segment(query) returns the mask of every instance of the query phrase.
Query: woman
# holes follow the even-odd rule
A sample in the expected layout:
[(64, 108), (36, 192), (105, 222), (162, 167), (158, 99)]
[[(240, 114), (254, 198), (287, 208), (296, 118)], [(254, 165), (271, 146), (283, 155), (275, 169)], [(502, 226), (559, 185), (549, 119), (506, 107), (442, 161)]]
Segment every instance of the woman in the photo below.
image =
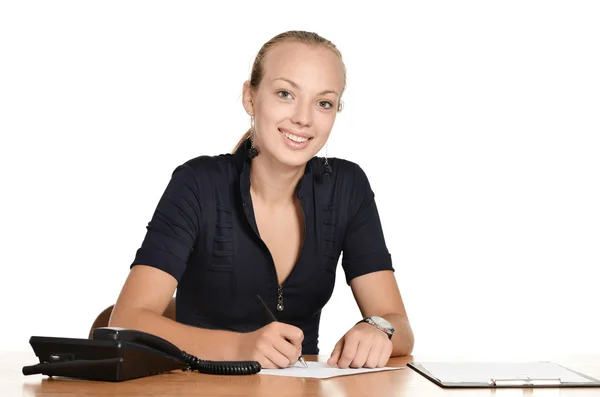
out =
[[(204, 360), (256, 360), (265, 368), (279, 368), (294, 364), (301, 354), (318, 354), (318, 334), (321, 311), (333, 292), (337, 262), (341, 254), (344, 273), (364, 318), (342, 336), (331, 353), (328, 364), (342, 367), (382, 367), (393, 356), (410, 354), (413, 346), (413, 335), (396, 282), (373, 196), (367, 177), (358, 165), (342, 159), (321, 159), (315, 156), (327, 141), (341, 103), (346, 77), (341, 55), (332, 43), (313, 33), (293, 31), (278, 35), (264, 45), (257, 55), (249, 80), (243, 85), (243, 106), (251, 118), (251, 127), (231, 154), (197, 157), (176, 168), (147, 228), (147, 233), (131, 267), (130, 273), (115, 305), (109, 325), (142, 330), (169, 340), (182, 349)], [(268, 324), (255, 295), (260, 295), (278, 319)], [(176, 322), (162, 316), (176, 289)]]

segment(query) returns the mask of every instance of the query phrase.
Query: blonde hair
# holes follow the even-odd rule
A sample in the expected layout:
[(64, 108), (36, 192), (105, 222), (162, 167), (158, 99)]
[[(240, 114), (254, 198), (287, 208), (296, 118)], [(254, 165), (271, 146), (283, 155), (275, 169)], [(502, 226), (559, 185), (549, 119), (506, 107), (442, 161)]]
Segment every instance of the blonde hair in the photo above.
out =
[[(344, 83), (344, 89), (346, 84), (346, 70), (341, 53), (335, 45), (330, 41), (315, 33), (311, 32), (294, 30), (281, 33), (272, 38), (261, 47), (254, 61), (249, 81), (251, 89), (257, 89), (264, 75), (264, 59), (270, 49), (279, 44), (286, 42), (298, 42), (314, 46), (323, 46), (331, 50), (339, 58), (342, 68)], [(252, 128), (249, 128), (240, 139), (234, 148), (233, 152), (237, 151), (242, 144), (252, 135)], [(344, 90), (343, 88), (340, 97)], [(341, 109), (338, 106), (338, 111)]]

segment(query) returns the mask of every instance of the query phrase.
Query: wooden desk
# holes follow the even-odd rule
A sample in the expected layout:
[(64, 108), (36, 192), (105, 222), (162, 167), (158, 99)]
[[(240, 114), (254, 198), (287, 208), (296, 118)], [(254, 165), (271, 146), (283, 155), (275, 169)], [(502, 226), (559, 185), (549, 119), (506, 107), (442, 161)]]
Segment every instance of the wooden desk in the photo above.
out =
[[(353, 396), (434, 396), (492, 396), (496, 397), (523, 396), (541, 397), (546, 396), (600, 396), (600, 388), (548, 389), (442, 389), (409, 368), (398, 370), (369, 373), (326, 379), (307, 379), (262, 375), (236, 376), (219, 376), (177, 371), (171, 373), (116, 383), (87, 381), (59, 378), (50, 379), (41, 375), (24, 376), (21, 371), (23, 366), (38, 363), (33, 353), (0, 353), (0, 397), (27, 396), (148, 396), (266, 396), (270, 397), (287, 396), (326, 396), (330, 397)], [(595, 356), (553, 360), (556, 362), (585, 373), (590, 376), (600, 378), (600, 357)], [(388, 366), (400, 367), (405, 365), (407, 361), (429, 360), (437, 358), (414, 356), (391, 359)], [(326, 357), (309, 357), (308, 360), (326, 360)], [(436, 357), (440, 360), (447, 360), (447, 357)]]

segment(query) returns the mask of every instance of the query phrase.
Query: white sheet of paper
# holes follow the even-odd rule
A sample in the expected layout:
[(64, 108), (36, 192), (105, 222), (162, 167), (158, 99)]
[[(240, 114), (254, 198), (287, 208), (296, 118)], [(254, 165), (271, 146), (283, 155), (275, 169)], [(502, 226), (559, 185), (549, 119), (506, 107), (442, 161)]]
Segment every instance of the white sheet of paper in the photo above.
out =
[(333, 366), (328, 365), (326, 362), (315, 362), (307, 361), (308, 368), (304, 367), (302, 364), (298, 362), (292, 366), (280, 369), (263, 369), (257, 374), (294, 377), (317, 378), (321, 379), (339, 376), (351, 375), (372, 372), (404, 369), (406, 367), (394, 367), (372, 368), (351, 368), (343, 369)]

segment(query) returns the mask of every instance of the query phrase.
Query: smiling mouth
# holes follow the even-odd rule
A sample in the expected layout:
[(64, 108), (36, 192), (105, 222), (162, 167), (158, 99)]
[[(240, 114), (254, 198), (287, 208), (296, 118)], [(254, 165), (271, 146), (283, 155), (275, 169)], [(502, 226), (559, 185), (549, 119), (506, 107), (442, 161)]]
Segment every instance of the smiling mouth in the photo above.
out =
[(294, 142), (299, 143), (304, 143), (312, 139), (312, 138), (301, 137), (290, 133), (279, 130), (285, 137)]

